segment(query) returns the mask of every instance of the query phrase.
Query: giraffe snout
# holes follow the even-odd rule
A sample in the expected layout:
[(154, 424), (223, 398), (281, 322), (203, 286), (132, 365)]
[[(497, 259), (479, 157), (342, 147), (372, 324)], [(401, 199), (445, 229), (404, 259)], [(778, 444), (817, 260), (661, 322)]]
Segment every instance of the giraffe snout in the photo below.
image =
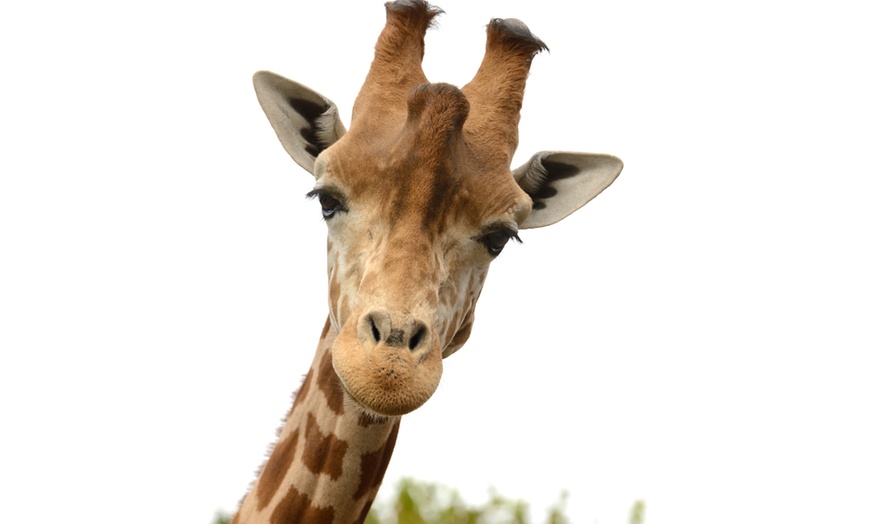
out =
[(339, 333), (333, 348), (333, 366), (350, 397), (367, 410), (380, 415), (397, 416), (413, 411), (431, 397), (438, 385), (442, 371), (440, 343), (428, 323), (410, 314), (391, 314), (387, 311), (374, 309), (350, 320)]

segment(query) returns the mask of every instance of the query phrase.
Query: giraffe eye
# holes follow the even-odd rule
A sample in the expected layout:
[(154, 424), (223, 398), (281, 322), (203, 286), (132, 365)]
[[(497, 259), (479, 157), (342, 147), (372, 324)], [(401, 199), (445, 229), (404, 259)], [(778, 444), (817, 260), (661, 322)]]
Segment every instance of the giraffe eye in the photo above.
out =
[(324, 219), (328, 219), (330, 218), (343, 209), (340, 201), (328, 194), (322, 194), (318, 196), (320, 202)]
[(328, 192), (321, 190), (315, 190), (306, 195), (310, 198), (317, 197), (321, 206), (321, 212), (324, 219), (331, 219), (337, 212), (346, 211), (346, 209), (340, 200)]
[(498, 256), (504, 248), (508, 241), (514, 239), (521, 243), (521, 241), (516, 231), (510, 228), (502, 228), (486, 234), (479, 239), (493, 257)]

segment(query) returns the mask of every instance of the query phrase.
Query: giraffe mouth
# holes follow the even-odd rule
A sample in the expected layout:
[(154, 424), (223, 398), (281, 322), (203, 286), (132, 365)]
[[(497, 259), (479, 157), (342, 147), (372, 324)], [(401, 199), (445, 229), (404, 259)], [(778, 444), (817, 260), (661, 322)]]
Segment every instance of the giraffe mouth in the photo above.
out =
[(383, 416), (400, 416), (419, 408), (434, 394), (443, 372), (440, 347), (429, 346), (412, 350), (407, 347), (399, 347), (388, 344), (385, 339), (378, 342), (360, 340), (352, 327), (357, 322), (348, 322), (340, 332), (333, 346), (333, 366), (345, 391), (364, 411)]

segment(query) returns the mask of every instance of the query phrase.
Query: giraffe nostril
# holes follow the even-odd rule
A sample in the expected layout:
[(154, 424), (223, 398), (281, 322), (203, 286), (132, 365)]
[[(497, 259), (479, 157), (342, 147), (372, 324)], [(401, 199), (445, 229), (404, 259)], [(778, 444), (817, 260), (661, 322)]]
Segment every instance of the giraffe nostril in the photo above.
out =
[(375, 343), (379, 343), (381, 339), (381, 335), (379, 330), (373, 317), (374, 316), (369, 316), (369, 322), (372, 335)]
[(409, 349), (413, 351), (419, 346), (423, 339), (426, 333), (426, 326), (419, 326), (412, 335), (409, 340)]
[(382, 311), (373, 311), (360, 317), (358, 327), (358, 333), (361, 341), (376, 346), (384, 345), (395, 348), (405, 348), (412, 351), (421, 349), (424, 345), (428, 344), (429, 331), (426, 323), (413, 319), (407, 320), (403, 326), (394, 323), (389, 313)]

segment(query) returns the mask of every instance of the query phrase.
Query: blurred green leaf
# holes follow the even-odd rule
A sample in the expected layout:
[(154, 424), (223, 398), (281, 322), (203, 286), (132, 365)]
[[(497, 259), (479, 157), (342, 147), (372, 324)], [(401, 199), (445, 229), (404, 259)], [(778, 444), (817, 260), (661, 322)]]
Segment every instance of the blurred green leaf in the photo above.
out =
[(629, 522), (631, 524), (643, 524), (645, 515), (645, 504), (643, 500), (637, 500), (634, 504), (631, 510)]
[[(528, 504), (524, 501), (508, 499), (493, 491), (488, 501), (480, 507), (470, 507), (455, 490), (436, 484), (420, 482), (405, 478), (400, 481), (391, 500), (384, 501), (378, 498), (364, 524), (530, 524)], [(561, 502), (551, 508), (547, 523), (552, 524), (567, 524), (567, 519), (564, 514), (564, 504), (568, 494), (563, 494)]]
[[(377, 499), (366, 519), (364, 524), (530, 524), (529, 507), (525, 501), (508, 499), (491, 490), (489, 500), (480, 507), (470, 507), (461, 497), (456, 490), (434, 483), (427, 483), (405, 478), (398, 482), (397, 489), (389, 500)], [(547, 511), (544, 524), (569, 524), (566, 512), (568, 493), (562, 492), (559, 498)], [(629, 524), (643, 524), (645, 515), (645, 501), (637, 500), (630, 510)], [(212, 524), (230, 524), (233, 515), (219, 513)]]
[(221, 512), (219, 512), (215, 517), (213, 524), (229, 524), (231, 523), (232, 515), (228, 515)]

